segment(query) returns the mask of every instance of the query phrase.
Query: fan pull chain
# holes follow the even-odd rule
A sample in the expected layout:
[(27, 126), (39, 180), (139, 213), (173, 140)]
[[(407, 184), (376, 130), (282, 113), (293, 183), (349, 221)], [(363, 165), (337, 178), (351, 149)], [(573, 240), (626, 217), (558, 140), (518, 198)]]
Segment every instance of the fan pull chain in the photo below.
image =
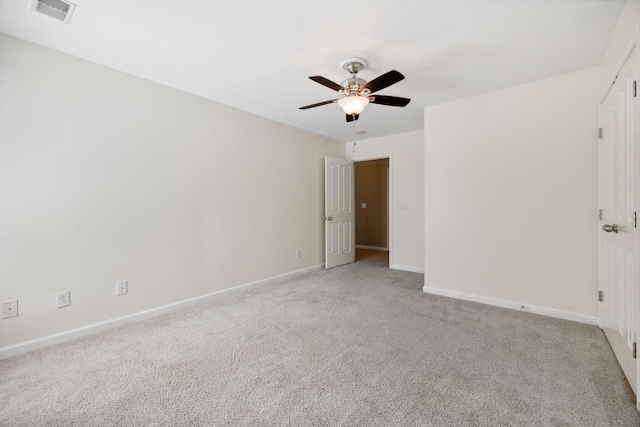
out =
[(354, 119), (353, 124), (354, 136), (353, 149), (353, 153), (355, 153), (356, 147), (356, 142), (357, 132), (355, 126), (356, 121)]

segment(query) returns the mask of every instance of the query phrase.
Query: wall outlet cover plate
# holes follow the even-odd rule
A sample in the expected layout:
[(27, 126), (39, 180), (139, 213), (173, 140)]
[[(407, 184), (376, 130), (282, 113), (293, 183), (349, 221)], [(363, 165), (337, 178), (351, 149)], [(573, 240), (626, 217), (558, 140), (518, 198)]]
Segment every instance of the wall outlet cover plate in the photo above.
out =
[(10, 301), (6, 301), (2, 303), (2, 318), (5, 319), (18, 316), (18, 300), (12, 300)]
[(57, 307), (60, 308), (65, 307), (70, 305), (70, 291), (64, 291), (56, 294), (56, 299)]
[(128, 291), (128, 281), (124, 280), (125, 281), (118, 281), (116, 284), (116, 295), (122, 295), (127, 293)]

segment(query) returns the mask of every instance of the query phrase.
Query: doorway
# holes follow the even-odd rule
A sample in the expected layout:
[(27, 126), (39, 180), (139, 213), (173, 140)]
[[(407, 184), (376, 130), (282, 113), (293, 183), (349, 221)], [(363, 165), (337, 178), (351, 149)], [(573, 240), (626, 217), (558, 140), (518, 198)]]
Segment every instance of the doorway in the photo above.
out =
[(356, 260), (373, 257), (386, 259), (387, 266), (391, 265), (391, 194), (391, 175), (390, 171), (391, 163), (390, 156), (364, 159), (354, 159), (355, 195), (355, 236)]

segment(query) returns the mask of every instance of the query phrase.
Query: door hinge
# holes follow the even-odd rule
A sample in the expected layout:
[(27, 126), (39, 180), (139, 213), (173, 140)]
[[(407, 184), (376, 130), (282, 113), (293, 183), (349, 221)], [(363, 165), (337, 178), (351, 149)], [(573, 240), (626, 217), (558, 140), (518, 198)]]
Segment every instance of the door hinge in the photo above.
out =
[(637, 86), (636, 81), (633, 81), (633, 97), (636, 97), (637, 95)]
[(598, 212), (598, 218), (599, 220), (603, 220), (603, 209), (599, 209)]
[(604, 302), (604, 292), (602, 291), (598, 291), (598, 301), (600, 302)]
[(633, 212), (633, 224), (634, 228), (637, 228), (637, 212)]
[(603, 138), (604, 131), (603, 127), (599, 127), (601, 128), (598, 128), (598, 138), (601, 139)]
[(633, 358), (636, 359), (637, 357), (637, 346), (636, 342), (633, 342), (632, 348)]

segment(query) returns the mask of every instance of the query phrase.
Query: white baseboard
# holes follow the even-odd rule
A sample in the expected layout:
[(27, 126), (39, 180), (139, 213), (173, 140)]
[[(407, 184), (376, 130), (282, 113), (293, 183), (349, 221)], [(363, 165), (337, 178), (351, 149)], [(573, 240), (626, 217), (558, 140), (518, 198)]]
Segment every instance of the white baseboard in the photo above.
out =
[(382, 251), (389, 251), (389, 249), (385, 247), (378, 247), (374, 246), (360, 245), (356, 244), (355, 247), (361, 249), (377, 250)]
[(239, 290), (243, 288), (264, 285), (323, 269), (325, 264), (322, 264), (244, 284), (218, 291), (158, 307), (111, 319), (50, 335), (29, 340), (0, 348), (0, 360), (50, 346), (93, 334), (134, 322), (151, 318), (200, 304), (221, 294)]
[(492, 298), (454, 291), (423, 286), (423, 292), (443, 296), (469, 301), (532, 313), (581, 323), (598, 326), (600, 322), (598, 318), (577, 313), (564, 311), (546, 307)]
[(606, 329), (604, 328), (615, 330), (619, 328), (618, 322), (614, 320), (610, 319), (600, 319), (599, 325), (601, 329)]
[(415, 267), (399, 265), (395, 264), (390, 264), (389, 268), (399, 270), (411, 272), (424, 274), (424, 269)]

